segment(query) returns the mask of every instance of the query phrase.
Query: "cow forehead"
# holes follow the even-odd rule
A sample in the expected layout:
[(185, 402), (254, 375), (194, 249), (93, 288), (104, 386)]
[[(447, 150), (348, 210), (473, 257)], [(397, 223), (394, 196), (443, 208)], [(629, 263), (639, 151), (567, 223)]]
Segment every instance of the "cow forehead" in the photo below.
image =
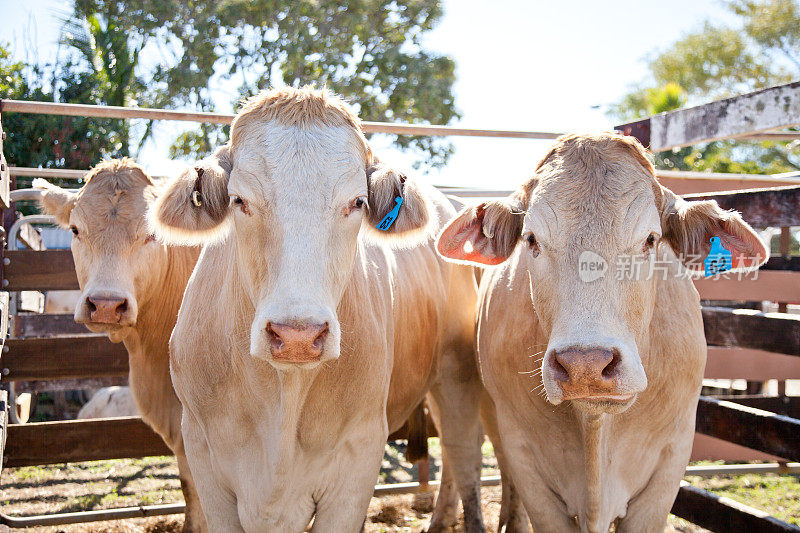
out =
[(366, 192), (366, 155), (358, 135), (350, 127), (322, 125), (300, 127), (283, 125), (275, 122), (259, 122), (248, 126), (247, 131), (237, 137), (237, 143), (232, 146), (232, 170), (229, 189), (232, 194), (251, 194), (268, 198), (299, 195), (309, 198), (331, 198), (340, 194), (346, 194)]
[(156, 197), (155, 187), (151, 184), (135, 182), (122, 182), (112, 179), (100, 179), (96, 176), (82, 188), (77, 197), (74, 212), (81, 220), (90, 225), (106, 226), (110, 224), (120, 224), (129, 225), (133, 222), (143, 222), (149, 205)]
[(657, 229), (660, 222), (653, 187), (653, 180), (636, 166), (620, 165), (616, 167), (599, 166), (595, 168), (572, 169), (567, 167), (555, 169), (543, 176), (532, 193), (525, 221), (525, 229), (561, 245), (571, 242), (586, 245), (590, 243), (602, 248), (603, 242), (623, 244), (629, 237), (638, 237), (640, 233)]

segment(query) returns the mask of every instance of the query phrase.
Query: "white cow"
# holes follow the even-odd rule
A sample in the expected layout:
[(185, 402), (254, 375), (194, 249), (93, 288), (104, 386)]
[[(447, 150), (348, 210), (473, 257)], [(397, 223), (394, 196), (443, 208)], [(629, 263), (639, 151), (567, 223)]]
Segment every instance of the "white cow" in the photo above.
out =
[(139, 416), (139, 411), (132, 393), (130, 387), (124, 386), (111, 386), (99, 389), (86, 404), (84, 404), (78, 413), (77, 418), (83, 419)]
[[(686, 202), (658, 183), (645, 150), (633, 139), (613, 134), (562, 137), (538, 166), (535, 176), (510, 197), (465, 209), (443, 230), (437, 244), (440, 253), (451, 260), (499, 267), (487, 270), (481, 280), (478, 325), (479, 361), (484, 382), (496, 408), (503, 461), (538, 533), (576, 531), (606, 533), (613, 522), (617, 532), (661, 532), (689, 458), (706, 352), (698, 293), (684, 274), (677, 253), (692, 269), (702, 268), (713, 237), (717, 237), (732, 254), (734, 268), (755, 268), (769, 257), (766, 248), (738, 214), (721, 210), (715, 202)], [(517, 522), (514, 528), (527, 530), (527, 525)]]
[[(187, 453), (210, 529), (216, 532), (303, 531), (314, 517), (313, 531), (357, 532), (363, 523), (389, 432), (397, 429), (430, 390), (440, 417), (445, 459), (460, 489), (468, 531), (483, 531), (479, 490), (481, 427), (477, 414), (481, 388), (474, 355), (474, 316), (476, 289), (471, 269), (449, 265), (436, 256), (431, 236), (455, 213), (443, 195), (376, 163), (356, 118), (340, 99), (319, 90), (286, 88), (261, 94), (247, 101), (231, 127), (231, 143), (172, 183), (153, 210), (156, 228), (170, 241), (206, 244), (187, 288), (170, 345), (172, 381), (184, 407), (182, 426)], [(393, 209), (397, 219), (383, 231), (376, 228)]]

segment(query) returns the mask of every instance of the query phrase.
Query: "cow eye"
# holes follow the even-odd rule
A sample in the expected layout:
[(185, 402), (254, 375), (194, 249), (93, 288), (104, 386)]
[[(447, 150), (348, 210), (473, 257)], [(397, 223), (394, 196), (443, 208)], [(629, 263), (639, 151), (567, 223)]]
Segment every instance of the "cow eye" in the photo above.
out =
[(77, 237), (79, 235), (79, 231), (77, 227), (75, 225), (71, 225), (70, 228), (71, 232), (72, 230), (73, 235)]
[(540, 249), (537, 239), (533, 233), (529, 233), (525, 239), (531, 249), (534, 257), (536, 257), (539, 255)]
[(655, 233), (651, 233), (647, 238), (645, 242), (645, 246), (648, 248), (652, 248), (655, 244), (658, 239), (658, 237)]
[(231, 196), (231, 203), (236, 206), (240, 208), (243, 213), (249, 215), (250, 211), (247, 203), (244, 199), (239, 196)]
[(360, 196), (353, 199), (348, 203), (347, 207), (342, 209), (342, 212), (345, 217), (354, 211), (363, 209), (366, 204), (366, 197)]
[(155, 235), (153, 234), (149, 234), (145, 237), (144, 244), (146, 244), (155, 241)]

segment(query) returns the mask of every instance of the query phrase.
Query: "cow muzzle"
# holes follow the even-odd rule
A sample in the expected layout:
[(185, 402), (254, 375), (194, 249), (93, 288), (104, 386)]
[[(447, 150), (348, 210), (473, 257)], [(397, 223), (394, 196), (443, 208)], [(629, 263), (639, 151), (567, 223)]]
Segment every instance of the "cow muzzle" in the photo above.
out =
[(273, 359), (287, 363), (305, 363), (318, 361), (322, 354), (330, 329), (327, 321), (321, 324), (305, 322), (297, 322), (286, 324), (267, 322), (266, 330)]
[(308, 305), (285, 309), (273, 309), (267, 308), (261, 312), (257, 312), (251, 327), (251, 343), (250, 350), (251, 356), (268, 362), (278, 370), (312, 369), (327, 361), (337, 359), (340, 353), (340, 327), (336, 316), (325, 307)]
[(639, 362), (633, 366), (631, 361), (624, 361), (624, 356), (620, 348), (590, 347), (568, 347), (563, 349), (550, 351), (544, 361), (547, 367), (543, 377), (551, 381), (547, 396), (555, 403), (570, 400), (584, 406), (592, 406), (607, 412), (621, 412), (632, 405), (638, 393), (646, 388), (646, 378)]
[(107, 293), (89, 293), (84, 296), (79, 304), (75, 314), (75, 321), (102, 330), (136, 325), (136, 303), (134, 299), (126, 295)]

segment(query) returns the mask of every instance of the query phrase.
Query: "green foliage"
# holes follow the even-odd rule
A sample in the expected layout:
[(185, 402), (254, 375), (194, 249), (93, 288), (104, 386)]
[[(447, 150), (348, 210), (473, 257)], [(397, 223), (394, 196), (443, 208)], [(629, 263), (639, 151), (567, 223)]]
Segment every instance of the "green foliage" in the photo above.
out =
[[(180, 0), (75, 0), (73, 19), (86, 25), (96, 44), (81, 39), (75, 43), (98, 74), (114, 62), (99, 55), (96, 50), (114, 48), (117, 64), (107, 79), (117, 79), (143, 105), (159, 107), (190, 107), (213, 110), (212, 91), (227, 79), (240, 82), (238, 99), (254, 94), (262, 89), (285, 84), (295, 86), (314, 83), (344, 95), (356, 107), (364, 120), (416, 122), (446, 124), (458, 117), (451, 88), (456, 76), (452, 59), (422, 49), (421, 36), (435, 26), (442, 14), (439, 0), (356, 0), (346, 3), (329, 0), (226, 0), (199, 0), (188, 3)], [(226, 133), (216, 126), (182, 134), (171, 150), (172, 155), (204, 156)], [(453, 147), (439, 139), (397, 136), (397, 145), (418, 151), (428, 166), (444, 164)], [(128, 59), (135, 63), (136, 79), (125, 85)], [(116, 43), (120, 35), (127, 37), (124, 47)]]
[[(9, 163), (16, 166), (52, 168), (87, 169), (105, 157), (119, 156), (123, 149), (123, 140), (117, 128), (119, 121), (107, 119), (95, 119), (11, 113), (3, 113), (3, 128), (7, 135), (4, 145), (4, 152)], [(94, 103), (96, 99), (96, 82), (92, 74), (80, 70), (72, 61), (57, 67), (48, 68), (12, 60), (7, 47), (0, 43), (0, 98), (73, 103)], [(54, 88), (45, 86), (45, 80), (53, 80)]]
[[(706, 22), (699, 31), (688, 34), (649, 59), (650, 82), (632, 90), (610, 108), (609, 115), (617, 120), (626, 122), (688, 105), (694, 105), (783, 83), (800, 78), (800, 7), (797, 0), (732, 0), (725, 4), (726, 8), (741, 19), (741, 28), (721, 26)], [(800, 170), (800, 156), (798, 144), (771, 142), (735, 141), (719, 141), (700, 146), (656, 154), (656, 165), (661, 168), (720, 172), (775, 173)]]

